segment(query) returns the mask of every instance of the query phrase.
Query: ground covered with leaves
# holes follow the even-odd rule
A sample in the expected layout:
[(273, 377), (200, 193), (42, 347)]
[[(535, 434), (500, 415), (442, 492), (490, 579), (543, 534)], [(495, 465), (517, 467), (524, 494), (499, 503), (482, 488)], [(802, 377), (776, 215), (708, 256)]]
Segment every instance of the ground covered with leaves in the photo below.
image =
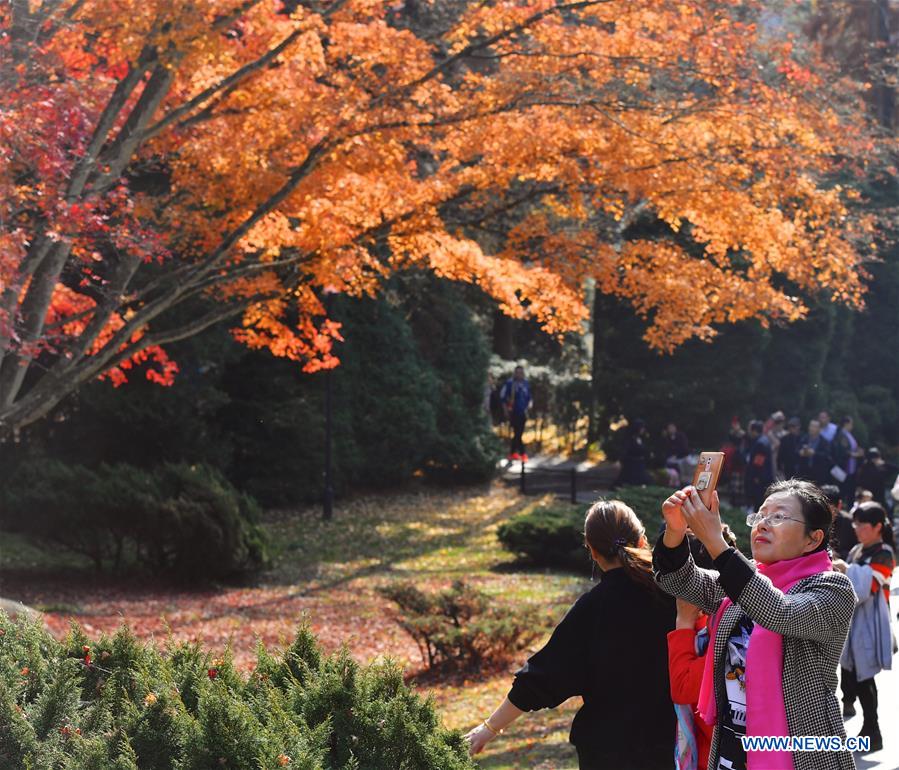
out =
[[(478, 724), (506, 694), (517, 661), (499, 671), (462, 672), (438, 678), (422, 670), (421, 654), (415, 642), (395, 623), (393, 605), (376, 589), (402, 579), (426, 590), (447, 587), (454, 579), (463, 579), (502, 602), (538, 607), (548, 630), (589, 581), (571, 573), (529, 570), (501, 548), (495, 534), (499, 524), (539, 503), (499, 484), (465, 490), (364, 496), (337, 508), (332, 522), (321, 522), (319, 508), (267, 512), (264, 523), (274, 547), (274, 565), (252, 585), (178, 589), (157, 581), (119, 581), (96, 578), (75, 559), (55, 561), (49, 570), (46, 556), (14, 538), (4, 538), (2, 573), (3, 594), (43, 610), (48, 628), (61, 638), (74, 620), (90, 634), (111, 633), (125, 620), (140, 639), (200, 640), (214, 650), (230, 647), (237, 665), (248, 670), (254, 665), (256, 640), (275, 646), (288, 644), (304, 616), (326, 650), (336, 650), (344, 643), (361, 663), (385, 656), (401, 662), (422, 691), (432, 693), (447, 726), (464, 730)], [(481, 756), (483, 768), (575, 768), (576, 762), (566, 734), (577, 703), (571, 701), (560, 709), (523, 718)]]

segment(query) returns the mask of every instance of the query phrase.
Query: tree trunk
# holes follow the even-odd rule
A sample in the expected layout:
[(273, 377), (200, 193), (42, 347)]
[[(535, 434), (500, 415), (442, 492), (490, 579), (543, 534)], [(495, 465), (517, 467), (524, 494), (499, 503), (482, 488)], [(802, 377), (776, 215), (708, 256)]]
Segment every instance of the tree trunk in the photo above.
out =
[(508, 360), (514, 359), (516, 352), (514, 342), (514, 319), (501, 312), (500, 310), (496, 310), (494, 315), (493, 332), (493, 351), (502, 358)]

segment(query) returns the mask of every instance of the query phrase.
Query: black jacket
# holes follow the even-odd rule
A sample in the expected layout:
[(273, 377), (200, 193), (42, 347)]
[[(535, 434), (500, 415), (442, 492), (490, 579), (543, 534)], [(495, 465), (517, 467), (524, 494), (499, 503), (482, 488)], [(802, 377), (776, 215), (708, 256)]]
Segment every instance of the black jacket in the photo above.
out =
[(667, 633), (674, 628), (675, 612), (673, 600), (660, 592), (653, 593), (632, 581), (620, 567), (605, 573), (600, 583), (578, 599), (556, 628), (547, 644), (530, 658), (517, 673), (508, 698), (514, 705), (525, 711), (556, 707), (570, 697), (581, 696), (585, 702), (572, 723), (570, 739), (581, 755), (596, 757), (638, 747), (668, 758), (673, 757), (675, 716), (670, 698), (667, 650)]
[(810, 446), (814, 449), (814, 455), (807, 457), (800, 457), (798, 461), (797, 476), (819, 485), (832, 483), (830, 469), (834, 464), (831, 445), (820, 435), (814, 443), (807, 435), (801, 440), (800, 449)]

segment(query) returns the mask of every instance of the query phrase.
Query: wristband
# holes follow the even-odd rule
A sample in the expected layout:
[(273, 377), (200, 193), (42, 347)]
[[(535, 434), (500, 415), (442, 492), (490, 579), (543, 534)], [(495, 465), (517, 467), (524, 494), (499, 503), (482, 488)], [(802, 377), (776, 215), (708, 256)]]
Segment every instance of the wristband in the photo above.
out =
[(494, 728), (492, 726), (486, 718), (483, 722), (483, 725), (492, 733), (494, 737), (498, 737), (502, 732), (502, 730), (497, 730)]

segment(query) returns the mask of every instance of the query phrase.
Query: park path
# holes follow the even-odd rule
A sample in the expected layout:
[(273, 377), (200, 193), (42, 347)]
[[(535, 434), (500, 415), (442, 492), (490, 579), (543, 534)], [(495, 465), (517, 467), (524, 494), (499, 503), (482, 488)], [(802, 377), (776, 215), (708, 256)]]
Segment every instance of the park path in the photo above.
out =
[(619, 474), (619, 463), (604, 462), (600, 463), (574, 460), (551, 454), (539, 454), (530, 456), (524, 467), (524, 480), (522, 489), (522, 463), (518, 461), (503, 461), (501, 468), (501, 478), (506, 484), (515, 486), (529, 495), (554, 494), (579, 503), (592, 503), (600, 496), (607, 493)]

